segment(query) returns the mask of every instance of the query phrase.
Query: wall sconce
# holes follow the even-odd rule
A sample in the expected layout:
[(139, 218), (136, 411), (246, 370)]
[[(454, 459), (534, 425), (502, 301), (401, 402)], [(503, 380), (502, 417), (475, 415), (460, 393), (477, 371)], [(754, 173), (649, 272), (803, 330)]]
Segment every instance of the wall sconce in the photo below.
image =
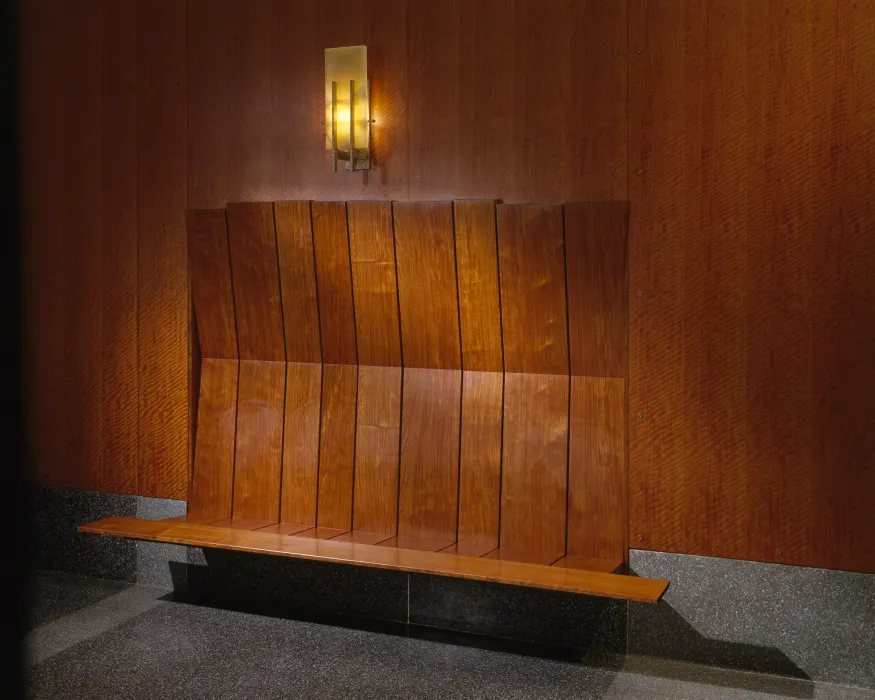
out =
[(345, 171), (370, 170), (370, 126), (373, 121), (370, 117), (369, 82), (367, 75), (367, 46), (351, 46), (325, 49), (326, 127), (326, 144), (332, 155), (333, 172), (337, 172), (337, 160), (346, 160)]

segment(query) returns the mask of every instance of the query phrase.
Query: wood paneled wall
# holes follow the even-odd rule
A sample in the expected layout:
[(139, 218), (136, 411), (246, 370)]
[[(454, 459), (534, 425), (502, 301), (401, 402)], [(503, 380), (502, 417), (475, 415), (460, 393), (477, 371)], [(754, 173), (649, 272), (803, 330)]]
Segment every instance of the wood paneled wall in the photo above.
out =
[(631, 191), (630, 375), (631, 444), (631, 532), (635, 547), (875, 572), (875, 205), (875, 3), (852, 0), (700, 0), (683, 2), (630, 0), (630, 167), (633, 172)]
[[(871, 3), (861, 0), (458, 0), (340, 0), (336, 3), (226, 0), (33, 0), (23, 4), (28, 371), (34, 474), (43, 483), (172, 497), (187, 496), (190, 423), (196, 414), (186, 377), (188, 288), (182, 221), (184, 207), (223, 207), (227, 201), (499, 198), (508, 202), (589, 199), (631, 200), (629, 308), (631, 536), (637, 547), (875, 571), (875, 509), (873, 376), (872, 190), (875, 59)], [(321, 135), (323, 49), (327, 46), (367, 42), (374, 101), (374, 170), (365, 175), (331, 174)], [(484, 331), (481, 359), (488, 372), (490, 332)], [(484, 408), (477, 421), (488, 434), (491, 413)]]

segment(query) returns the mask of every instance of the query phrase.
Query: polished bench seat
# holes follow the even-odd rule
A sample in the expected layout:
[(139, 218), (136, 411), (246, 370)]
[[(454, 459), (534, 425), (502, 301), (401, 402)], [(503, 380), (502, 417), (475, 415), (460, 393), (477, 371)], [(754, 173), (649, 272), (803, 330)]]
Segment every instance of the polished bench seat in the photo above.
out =
[(610, 573), (622, 567), (622, 562), (590, 560), (589, 565), (599, 570), (582, 570), (562, 565), (563, 559), (551, 566), (484, 557), (475, 557), (386, 546), (281, 534), (269, 525), (255, 530), (235, 528), (231, 522), (225, 525), (199, 524), (183, 517), (164, 520), (148, 520), (126, 517), (112, 517), (79, 527), (80, 532), (116, 536), (141, 540), (322, 561), (522, 586), (649, 603), (657, 602), (668, 587), (668, 581), (642, 578)]

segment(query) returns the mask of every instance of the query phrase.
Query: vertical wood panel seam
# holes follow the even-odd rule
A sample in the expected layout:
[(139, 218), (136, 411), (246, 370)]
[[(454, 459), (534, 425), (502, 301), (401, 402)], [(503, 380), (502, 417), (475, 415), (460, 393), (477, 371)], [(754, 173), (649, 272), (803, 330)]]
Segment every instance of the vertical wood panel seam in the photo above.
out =
[(457, 243), (455, 211), (455, 203), (451, 202), (450, 210), (451, 216), (451, 224), (453, 235), (453, 247), (456, 291), (457, 323), (459, 342), (459, 379), (460, 383), (459, 404), (459, 423), (456, 474), (457, 487), (456, 510), (456, 529), (455, 542), (459, 541), (460, 512), (461, 504), (461, 462), (463, 438), (462, 433), (464, 426), (463, 412), (464, 402), (464, 378), (465, 368), (462, 338), (462, 329), (461, 306), (459, 282), (458, 250)]
[(240, 414), (239, 407), (240, 382), (241, 366), (239, 336), (239, 329), (237, 320), (236, 297), (234, 283), (233, 266), (231, 256), (230, 229), (227, 213), (227, 207), (224, 211), (225, 223), (225, 235), (227, 244), (229, 272), (233, 309), (235, 332), (237, 343), (237, 378), (235, 400), (234, 439), (232, 445), (232, 474), (230, 495), (231, 503), (230, 512), (232, 519), (234, 515), (234, 493), (236, 478), (236, 467), (238, 423)]
[[(317, 324), (319, 333), (320, 355), (320, 363), (324, 363), (324, 353), (322, 333), (322, 325), (318, 289), (318, 269), (316, 264), (315, 243), (315, 236), (312, 218), (312, 200), (307, 202), (307, 213), (310, 225), (310, 231), (312, 260), (314, 276), (314, 288), (316, 301), (317, 319)], [(321, 414), (321, 400), (320, 402), (320, 416)]]
[(319, 509), (319, 495), (321, 476), (321, 456), (323, 415), (324, 393), (324, 359), (322, 335), (322, 323), (318, 289), (318, 269), (316, 264), (315, 243), (315, 235), (312, 217), (312, 199), (306, 203), (310, 226), (311, 244), (313, 261), (314, 283), (316, 294), (317, 325), (319, 330), (320, 354), (319, 418), (317, 436), (317, 454), (315, 479), (316, 483), (314, 519), (313, 527), (318, 527)]
[(274, 249), (277, 267), (280, 307), (280, 316), (285, 360), (283, 370), (283, 380), (284, 386), (282, 404), (282, 412), (280, 446), (279, 486), (277, 494), (277, 521), (282, 521), (282, 493), (283, 475), (285, 463), (285, 428), (286, 424), (285, 415), (287, 405), (288, 387), (288, 366), (289, 354), (286, 345), (284, 302), (284, 296), (282, 292), (282, 276), (277, 231), (275, 202), (270, 202), (272, 216)]
[(353, 414), (353, 442), (350, 505), (348, 530), (352, 530), (354, 521), (355, 493), (355, 485), (358, 429), (359, 376), (360, 370), (359, 358), (357, 326), (355, 299), (355, 286), (353, 272), (353, 261), (349, 221), (349, 212), (348, 203), (344, 201), (344, 212), (346, 229), (347, 253), (349, 264), (350, 287), (355, 354), (355, 379), (356, 383), (355, 394), (355, 404)]
[(498, 503), (498, 524), (496, 536), (496, 546), (500, 546), (501, 538), (502, 506), (503, 484), (504, 437), (505, 421), (506, 372), (505, 359), (502, 298), (501, 285), (499, 244), (498, 231), (498, 211), (494, 199), (492, 204), (493, 212), (493, 218), (495, 233), (495, 248), (497, 277), (496, 281), (498, 297), (499, 323), (499, 339), (501, 350), (502, 393), (501, 402), (501, 423), (499, 457), (499, 473), (498, 478), (499, 482)]
[[(567, 417), (566, 442), (566, 472), (565, 535), (565, 541), (563, 554), (567, 556), (568, 546), (569, 511), (570, 495), (570, 459), (572, 444), (571, 437), (572, 423), (571, 418), (572, 396), (572, 375), (570, 341), (571, 336), (570, 327), (570, 301), (568, 291), (568, 267), (566, 233), (565, 204), (561, 208), (563, 244), (562, 248), (563, 256), (563, 267), (565, 287), (566, 315), (566, 349), (568, 361)], [(592, 217), (592, 207), (590, 213)]]
[[(395, 285), (399, 339), (401, 371), (401, 383), (398, 414), (399, 422), (397, 471), (396, 508), (396, 521), (395, 536), (398, 536), (400, 519), (401, 473), (401, 458), (403, 429), (404, 379), (405, 375), (404, 348), (402, 332), (399, 279), (397, 265), (397, 246), (394, 223), (395, 219), (394, 208), (394, 202), (389, 203), (390, 224), (392, 235), (392, 247), (395, 272)], [(408, 166), (408, 185), (409, 183), (409, 164)], [(408, 9), (408, 23), (409, 21), (409, 7)]]

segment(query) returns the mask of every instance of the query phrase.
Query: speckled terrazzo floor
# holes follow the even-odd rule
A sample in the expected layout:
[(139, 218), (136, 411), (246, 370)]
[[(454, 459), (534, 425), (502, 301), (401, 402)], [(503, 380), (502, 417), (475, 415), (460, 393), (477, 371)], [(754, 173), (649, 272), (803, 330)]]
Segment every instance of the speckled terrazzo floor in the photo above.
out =
[(354, 698), (526, 699), (685, 700), (764, 700), (788, 697), (824, 700), (875, 700), (875, 692), (633, 657), (629, 657), (620, 668), (512, 653), (495, 647), (464, 646), (408, 636), (255, 615), (174, 602), (163, 591), (102, 580), (43, 573), (34, 578), (35, 593), (28, 638), (27, 697), (52, 699), (167, 698), (339, 699)]

